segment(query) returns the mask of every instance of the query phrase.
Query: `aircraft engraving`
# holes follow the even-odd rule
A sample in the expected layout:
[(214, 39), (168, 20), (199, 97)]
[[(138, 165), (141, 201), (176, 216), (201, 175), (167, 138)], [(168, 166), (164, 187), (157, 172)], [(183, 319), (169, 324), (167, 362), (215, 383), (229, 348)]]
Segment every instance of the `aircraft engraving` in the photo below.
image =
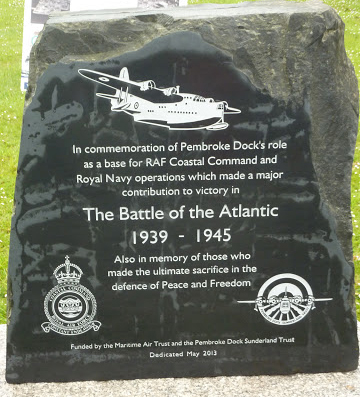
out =
[(80, 75), (93, 81), (114, 89), (115, 94), (97, 93), (96, 96), (109, 99), (111, 103), (111, 111), (124, 112), (134, 117), (134, 121), (153, 125), (162, 126), (172, 130), (196, 130), (205, 128), (207, 130), (221, 130), (226, 129), (229, 125), (224, 119), (224, 115), (241, 113), (241, 110), (230, 107), (226, 101), (219, 101), (212, 98), (205, 98), (199, 95), (187, 93), (181, 93), (179, 86), (163, 88), (157, 88), (154, 80), (149, 80), (137, 82), (130, 79), (128, 69), (124, 66), (120, 72), (119, 77), (87, 69), (78, 69)]
[(289, 273), (284, 273), (272, 277), (262, 285), (255, 300), (250, 300), (236, 301), (241, 304), (248, 303), (255, 304), (254, 310), (259, 312), (266, 320), (274, 324), (281, 325), (291, 325), (303, 319), (310, 311), (315, 309), (315, 302), (324, 302), (333, 300), (333, 298), (315, 298), (308, 282), (300, 276)]

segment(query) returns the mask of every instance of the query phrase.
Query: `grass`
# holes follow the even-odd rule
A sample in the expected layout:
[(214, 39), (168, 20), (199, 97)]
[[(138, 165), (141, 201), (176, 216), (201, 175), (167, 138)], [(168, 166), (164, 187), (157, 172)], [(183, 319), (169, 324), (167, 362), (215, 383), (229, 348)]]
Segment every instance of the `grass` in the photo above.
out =
[[(326, 3), (336, 9), (338, 13), (345, 23), (346, 28), (345, 33), (345, 43), (347, 54), (354, 66), (358, 81), (360, 81), (360, 2), (357, 0), (327, 0)], [(358, 136), (355, 152), (353, 167), (351, 188), (352, 190), (352, 202), (351, 206), (352, 210), (353, 226), (353, 245), (355, 272), (355, 294), (357, 317), (360, 322), (360, 191), (360, 133)]]
[[(11, 217), (18, 155), (20, 140), (24, 96), (20, 90), (22, 35), (24, 0), (0, 0), (0, 79), (2, 86), (0, 93), (0, 238), (0, 323), (6, 323), (6, 281)], [(360, 75), (360, 2), (356, 0), (325, 0), (324, 2), (336, 9), (346, 24), (345, 41), (347, 53), (355, 67), (359, 79)], [(360, 320), (360, 191), (360, 139), (358, 139), (356, 148), (352, 182), (352, 211), (354, 230), (353, 240), (354, 248), (354, 258), (356, 277), (356, 300), (358, 319)], [(189, 4), (208, 3), (235, 3), (239, 0), (189, 0)]]
[(6, 282), (11, 219), (17, 163), (19, 149), (24, 99), (24, 96), (20, 89), (22, 38), (23, 10), (23, 0), (0, 0), (0, 79), (1, 83), (0, 98), (0, 217), (0, 323), (4, 323), (6, 319)]

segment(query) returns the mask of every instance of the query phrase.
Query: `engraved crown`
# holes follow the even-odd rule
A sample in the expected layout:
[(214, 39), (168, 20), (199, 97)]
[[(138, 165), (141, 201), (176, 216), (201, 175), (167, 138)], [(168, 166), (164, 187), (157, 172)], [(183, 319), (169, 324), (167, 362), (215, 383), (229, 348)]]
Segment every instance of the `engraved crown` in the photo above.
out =
[(57, 267), (53, 273), (59, 283), (79, 283), (81, 277), (83, 273), (82, 271), (77, 265), (70, 263), (69, 256), (65, 256), (65, 263), (62, 264)]

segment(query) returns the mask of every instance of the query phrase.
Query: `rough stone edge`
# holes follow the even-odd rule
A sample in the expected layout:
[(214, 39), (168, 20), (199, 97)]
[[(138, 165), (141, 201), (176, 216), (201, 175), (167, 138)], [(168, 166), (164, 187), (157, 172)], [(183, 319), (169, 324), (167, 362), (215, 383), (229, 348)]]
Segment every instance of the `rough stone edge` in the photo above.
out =
[[(50, 15), (48, 20), (39, 34), (30, 54), (30, 68), (29, 83), (25, 101), (25, 108), (27, 107), (35, 93), (36, 89), (36, 82), (49, 66), (53, 63), (60, 62), (62, 57), (55, 58), (51, 62), (47, 63), (40, 67), (35, 60), (38, 48), (44, 35), (48, 35), (52, 29), (60, 28), (67, 23), (73, 23), (75, 28), (80, 27), (86, 19), (86, 23), (90, 22), (105, 23), (111, 21), (135, 18), (141, 20), (152, 22), (157, 22), (165, 26), (184, 19), (192, 20), (203, 18), (209, 18), (214, 19), (231, 16), (238, 16), (276, 14), (281, 14), (286, 16), (293, 12), (306, 13), (315, 12), (323, 12), (332, 8), (318, 0), (308, 0), (304, 2), (298, 2), (282, 0), (258, 0), (254, 2), (247, 2), (236, 4), (207, 4), (193, 5), (185, 7), (175, 7), (158, 10), (144, 10), (136, 8), (128, 9), (88, 11), (54, 13)], [(115, 53), (104, 54), (104, 60), (116, 56)], [(135, 48), (128, 48), (124, 47), (122, 53), (135, 50)], [(149, 37), (145, 44), (151, 41), (155, 37)]]
[[(331, 159), (323, 160), (328, 157), (325, 149), (326, 145), (321, 144), (324, 137), (319, 135), (320, 126), (313, 123), (313, 132), (310, 139), (311, 147), (311, 151), (314, 158), (323, 165), (316, 170), (319, 180), (320, 190), (332, 212), (339, 211), (339, 204), (345, 201), (350, 203), (350, 192), (351, 162), (349, 157), (344, 159), (344, 165), (336, 177), (340, 185), (343, 185), (345, 181), (348, 188), (335, 196), (328, 192), (328, 182), (329, 174), (332, 175), (331, 168)], [(334, 17), (341, 21), (335, 30), (331, 25), (327, 26), (326, 32), (322, 35), (321, 40), (331, 35), (331, 31), (339, 31), (341, 35), (339, 54), (341, 55), (338, 59), (338, 66), (345, 68), (351, 72), (344, 84), (349, 88), (352, 87), (357, 83), (355, 72), (353, 66), (347, 57), (345, 52), (343, 39), (344, 33), (344, 24), (334, 10), (327, 6), (320, 8), (325, 19), (332, 20)], [(351, 223), (351, 216), (349, 210), (343, 210), (340, 217), (335, 217), (337, 221), (336, 229), (341, 233), (347, 233), (352, 230)], [(351, 133), (347, 135), (348, 139), (346, 143), (351, 150), (352, 147), (352, 153), (347, 153), (352, 159), (356, 140), (357, 127), (351, 126)], [(358, 96), (348, 97), (348, 103), (357, 117), (359, 116), (358, 107)], [(347, 259), (351, 264), (352, 251), (350, 239), (349, 244), (342, 244)], [(27, 101), (25, 107), (30, 103), (35, 91), (36, 86), (34, 83), (33, 90), (27, 92)], [(34, 81), (43, 73), (38, 71), (37, 75), (33, 75)], [(313, 76), (313, 80), (321, 81), (321, 76)], [(323, 4), (317, 1), (310, 1), (309, 4)], [(248, 7), (246, 15), (251, 14), (250, 9)], [(50, 25), (46, 25), (45, 29), (53, 28)], [(339, 73), (338, 77), (340, 81), (343, 76)], [(321, 102), (321, 98), (319, 99), (310, 98), (310, 100), (317, 100)], [(355, 304), (353, 306), (354, 317), (355, 319)], [(42, 33), (39, 38), (37, 44), (41, 41)], [(324, 174), (323, 170), (329, 170), (329, 172)], [(257, 4), (272, 3), (272, 2), (257, 3)], [(155, 13), (161, 17), (164, 13), (159, 14)], [(167, 19), (167, 24), (172, 20)], [(342, 142), (341, 137), (339, 137), (339, 142)], [(289, 14), (289, 10), (283, 13)], [(109, 58), (115, 55), (109, 54)], [(299, 3), (303, 5), (308, 3)], [(154, 11), (151, 15), (155, 15)], [(351, 92), (350, 88), (347, 92)], [(36, 45), (34, 50), (36, 52)]]
[[(321, 195), (329, 206), (332, 213), (336, 215), (336, 228), (339, 236), (345, 236), (341, 240), (346, 259), (352, 264), (353, 259), (352, 250), (352, 220), (350, 211), (351, 201), (351, 183), (352, 165), (358, 129), (359, 107), (359, 97), (358, 84), (354, 68), (345, 51), (344, 38), (345, 24), (333, 9), (324, 13), (327, 29), (318, 39), (321, 43), (323, 50), (329, 52), (326, 43), (332, 35), (339, 35), (338, 48), (334, 48), (334, 74), (337, 79), (333, 84), (337, 87), (341, 87), (341, 91), (336, 92), (337, 96), (330, 99), (333, 106), (329, 106), (329, 98), (317, 89), (324, 79), (318, 60), (314, 60), (315, 67), (312, 75), (311, 92), (309, 100), (311, 109), (323, 109), (324, 114), (313, 114), (312, 133), (310, 137), (311, 152), (314, 160), (314, 165), (318, 180)], [(321, 130), (329, 132), (333, 127), (332, 118), (336, 117), (332, 112), (337, 102), (342, 109), (341, 114), (343, 118), (341, 122), (337, 119), (337, 124), (343, 124), (343, 131), (334, 131), (331, 135), (338, 138), (330, 144), (326, 143), (327, 136), (320, 134)], [(341, 186), (346, 185), (346, 190), (341, 189), (334, 195), (334, 185)], [(332, 161), (334, 157), (340, 159), (340, 163), (336, 168)], [(343, 116), (354, 113), (355, 117), (349, 122), (348, 118)], [(336, 183), (328, 183), (332, 177)], [(356, 94), (351, 95), (355, 88)], [(346, 208), (343, 207), (346, 202)]]

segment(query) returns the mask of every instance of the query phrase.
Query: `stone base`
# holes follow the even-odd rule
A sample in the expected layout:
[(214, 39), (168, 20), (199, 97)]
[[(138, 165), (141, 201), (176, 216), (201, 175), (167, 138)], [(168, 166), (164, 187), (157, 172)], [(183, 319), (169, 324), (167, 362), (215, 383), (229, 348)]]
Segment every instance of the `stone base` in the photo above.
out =
[[(277, 397), (285, 394), (293, 397), (310, 395), (314, 397), (327, 396), (325, 397), (339, 396), (343, 397), (360, 395), (360, 368), (352, 372), (340, 373), (301, 374), (282, 376), (248, 376), (201, 378), (173, 378), (159, 379), (107, 381), (99, 382), (94, 381), (61, 383), (44, 383), (13, 385), (7, 384), (5, 380), (5, 363), (6, 325), (0, 325), (0, 396), (5, 397), (43, 396), (54, 397), (98, 396), (98, 395), (119, 397), (126, 396), (180, 396), (184, 397), (197, 396), (225, 397), (229, 396), (254, 397), (258, 396)], [(360, 322), (357, 329), (360, 341)]]

